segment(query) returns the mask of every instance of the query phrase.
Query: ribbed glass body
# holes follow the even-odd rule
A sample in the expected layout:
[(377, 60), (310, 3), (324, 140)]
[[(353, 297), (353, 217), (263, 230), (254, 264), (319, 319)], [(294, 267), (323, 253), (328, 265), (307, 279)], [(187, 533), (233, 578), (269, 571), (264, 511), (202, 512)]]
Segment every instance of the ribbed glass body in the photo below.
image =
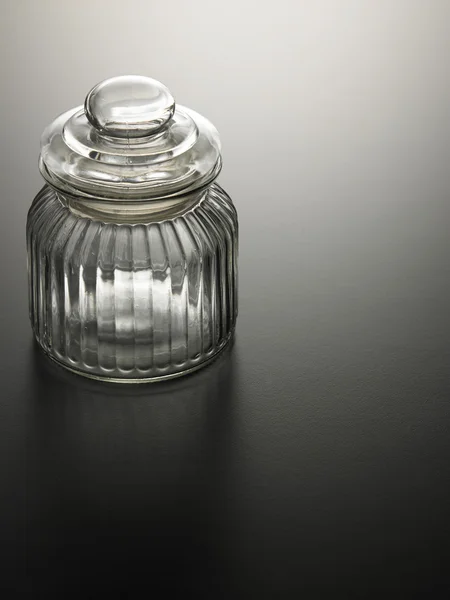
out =
[(70, 202), (46, 185), (35, 198), (28, 215), (27, 228), (30, 316), (36, 339), (47, 354), (65, 367), (91, 377), (124, 382), (136, 382), (173, 377), (205, 365), (225, 347), (233, 332), (237, 314), (237, 215), (229, 196), (215, 183), (175, 211), (174, 207), (166, 213), (153, 214), (150, 202), (147, 215), (143, 210), (121, 222), (120, 216), (113, 214), (115, 222), (88, 211), (82, 203)]

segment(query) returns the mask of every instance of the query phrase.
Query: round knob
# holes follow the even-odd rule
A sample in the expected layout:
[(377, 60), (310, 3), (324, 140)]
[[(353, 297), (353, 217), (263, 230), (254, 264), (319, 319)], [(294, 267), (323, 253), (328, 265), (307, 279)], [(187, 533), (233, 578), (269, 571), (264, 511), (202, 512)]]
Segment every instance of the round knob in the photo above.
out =
[(88, 119), (93, 126), (103, 134), (113, 137), (124, 138), (132, 138), (149, 136), (161, 130), (174, 114), (175, 102), (168, 89), (161, 83), (151, 78), (140, 76), (120, 76), (103, 81), (94, 87), (88, 94), (85, 101), (85, 112)]

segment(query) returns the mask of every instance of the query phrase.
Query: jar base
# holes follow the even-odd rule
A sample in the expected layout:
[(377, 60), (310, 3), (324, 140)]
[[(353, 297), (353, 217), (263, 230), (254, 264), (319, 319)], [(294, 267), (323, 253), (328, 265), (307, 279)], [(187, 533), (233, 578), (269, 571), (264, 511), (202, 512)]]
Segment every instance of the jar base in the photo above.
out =
[(83, 371), (70, 366), (59, 360), (48, 352), (40, 344), (36, 339), (38, 346), (45, 356), (51, 360), (55, 364), (74, 374), (79, 375), (85, 378), (109, 383), (128, 384), (143, 384), (154, 383), (177, 378), (191, 374), (209, 365), (217, 359), (229, 346), (234, 336), (234, 330), (229, 333), (227, 338), (215, 353), (211, 355), (208, 359), (196, 365), (175, 373), (164, 375), (159, 375), (151, 377), (133, 378), (127, 378), (109, 377)]

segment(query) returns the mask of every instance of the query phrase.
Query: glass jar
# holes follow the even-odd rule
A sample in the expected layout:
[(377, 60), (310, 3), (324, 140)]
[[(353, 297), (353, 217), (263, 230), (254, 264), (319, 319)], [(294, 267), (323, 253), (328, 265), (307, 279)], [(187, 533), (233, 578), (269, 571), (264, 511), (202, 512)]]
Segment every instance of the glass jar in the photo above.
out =
[(125, 76), (104, 81), (90, 90), (84, 105), (62, 114), (43, 132), (39, 167), (46, 183), (34, 200), (28, 214), (27, 229), (30, 317), (37, 341), (48, 356), (64, 367), (88, 377), (119, 382), (142, 382), (169, 378), (190, 372), (209, 363), (227, 345), (233, 334), (237, 313), (237, 215), (231, 199), (215, 181), (221, 169), (220, 143), (216, 129), (203, 116), (177, 104), (165, 86), (149, 77)]

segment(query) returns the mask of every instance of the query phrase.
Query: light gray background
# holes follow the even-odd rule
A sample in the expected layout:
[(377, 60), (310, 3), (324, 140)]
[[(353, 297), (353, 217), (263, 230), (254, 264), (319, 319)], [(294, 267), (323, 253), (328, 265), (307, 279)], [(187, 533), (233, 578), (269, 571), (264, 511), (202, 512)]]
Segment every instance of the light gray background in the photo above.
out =
[[(106, 572), (113, 591), (139, 575), (152, 539), (153, 577), (169, 563), (180, 591), (190, 590), (208, 597), (284, 597), (307, 590), (311, 598), (341, 589), (361, 597), (366, 588), (384, 590), (383, 576), (388, 573), (399, 598), (410, 589), (433, 595), (449, 589), (445, 566), (450, 521), (448, 515), (449, 406), (450, 40), (450, 3), (445, 0), (175, 1), (18, 1), (3, 2), (0, 29), (1, 314), (0, 471), (4, 555), (23, 575), (11, 578), (10, 594), (65, 592), (68, 579), (83, 585), (80, 570), (99, 582)], [(179, 102), (207, 116), (222, 133), (224, 167), (219, 180), (235, 201), (240, 217), (240, 311), (236, 342), (230, 356), (188, 382), (133, 391), (87, 386), (77, 378), (47, 373), (33, 346), (28, 320), (25, 256), (25, 213), (42, 183), (37, 167), (40, 132), (58, 114), (82, 102), (90, 88), (104, 78), (125, 73), (149, 75), (165, 83)]]

